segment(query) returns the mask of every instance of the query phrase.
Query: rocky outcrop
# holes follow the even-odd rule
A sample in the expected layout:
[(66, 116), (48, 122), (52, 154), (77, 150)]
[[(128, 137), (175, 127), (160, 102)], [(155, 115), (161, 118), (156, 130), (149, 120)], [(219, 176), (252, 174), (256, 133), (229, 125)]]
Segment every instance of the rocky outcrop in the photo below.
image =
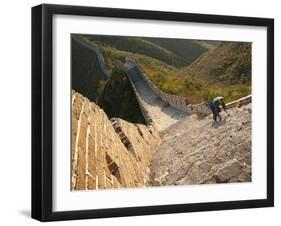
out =
[(233, 108), (229, 109), (230, 116), (225, 116), (221, 122), (212, 122), (211, 115), (201, 120), (197, 119), (195, 115), (183, 119), (164, 131), (164, 138), (159, 148), (155, 153), (150, 168), (150, 179), (147, 185), (166, 185), (216, 183), (233, 182), (251, 182), (251, 103), (240, 108)]
[(153, 154), (160, 142), (160, 136), (153, 126), (148, 126), (140, 124), (133, 124), (120, 119), (113, 119), (110, 121), (104, 111), (95, 104), (73, 90), (72, 95), (72, 190), (105, 189), (111, 188), (134, 187), (140, 187), (146, 185), (148, 167)]

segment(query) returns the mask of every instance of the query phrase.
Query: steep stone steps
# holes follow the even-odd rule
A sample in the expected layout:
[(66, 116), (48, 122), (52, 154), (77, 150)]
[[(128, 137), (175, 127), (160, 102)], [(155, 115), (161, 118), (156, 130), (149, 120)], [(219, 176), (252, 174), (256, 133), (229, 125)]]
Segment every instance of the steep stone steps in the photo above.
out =
[(132, 68), (128, 70), (128, 75), (131, 80), (132, 80), (135, 87), (141, 99), (140, 100), (143, 107), (148, 113), (150, 117), (153, 121), (155, 126), (159, 131), (163, 131), (164, 130), (181, 119), (187, 115), (188, 114), (184, 112), (176, 109), (165, 102), (156, 96), (155, 94), (148, 85), (145, 80), (141, 77), (140, 73), (136, 67)]
[(230, 182), (239, 182), (251, 181), (251, 103), (238, 109), (234, 108), (229, 110), (230, 116), (225, 116), (223, 121), (219, 122), (212, 122), (212, 116), (199, 120), (192, 116), (184, 118), (164, 131), (163, 140), (157, 151), (156, 151), (150, 166), (150, 179), (147, 185), (165, 185), (188, 184), (213, 183)]

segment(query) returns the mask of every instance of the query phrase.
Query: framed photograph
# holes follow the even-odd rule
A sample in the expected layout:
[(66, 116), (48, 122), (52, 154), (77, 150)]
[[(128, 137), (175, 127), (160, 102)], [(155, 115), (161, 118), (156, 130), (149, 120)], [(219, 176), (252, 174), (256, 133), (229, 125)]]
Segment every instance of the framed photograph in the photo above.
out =
[(168, 12), (42, 4), (32, 8), (32, 217), (41, 221), (47, 221), (173, 213), (265, 207), (274, 206), (274, 19)]

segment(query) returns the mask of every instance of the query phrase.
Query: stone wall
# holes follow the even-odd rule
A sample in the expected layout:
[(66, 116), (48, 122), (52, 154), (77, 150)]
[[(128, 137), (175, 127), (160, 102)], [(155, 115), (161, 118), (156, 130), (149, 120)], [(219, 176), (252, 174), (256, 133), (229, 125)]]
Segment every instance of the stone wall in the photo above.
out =
[(147, 172), (150, 160), (161, 141), (160, 136), (153, 126), (147, 126), (139, 124), (132, 124), (120, 119), (113, 119), (110, 121), (105, 113), (97, 105), (73, 90), (72, 95), (72, 190), (79, 190), (102, 189), (129, 187), (142, 187), (146, 182)]
[(90, 43), (80, 37), (81, 36), (77, 34), (73, 34), (72, 37), (75, 41), (87, 48), (92, 50), (96, 53), (100, 67), (106, 77), (109, 78), (110, 74), (105, 63), (105, 61), (102, 52), (99, 47), (95, 45), (92, 43)]
[(227, 104), (226, 103), (226, 108), (229, 109), (235, 107), (239, 107), (243, 105), (247, 105), (247, 104), (251, 103), (252, 99), (252, 95), (247, 95), (249, 96), (246, 96), (237, 100), (234, 101)]
[[(139, 70), (142, 77), (157, 96), (167, 103), (171, 106), (177, 109), (185, 112), (190, 114), (195, 113), (201, 113), (206, 114), (206, 115), (211, 113), (210, 108), (209, 108), (207, 103), (201, 103), (197, 105), (187, 105), (185, 101), (185, 98), (180, 96), (169, 94), (165, 92), (164, 92), (154, 85), (154, 83), (143, 73)], [(126, 67), (129, 68), (127, 69), (134, 67), (138, 67), (134, 60), (130, 59), (132, 58), (127, 58), (127, 60), (126, 64), (131, 65)]]
[[(119, 61), (119, 67), (123, 68), (124, 70), (128, 70), (133, 67), (137, 67), (140, 72), (141, 78), (147, 83), (150, 88), (160, 99), (176, 109), (185, 112), (189, 114), (195, 113), (199, 113), (205, 115), (211, 114), (211, 111), (207, 102), (203, 102), (196, 105), (186, 104), (185, 98), (180, 96), (169, 94), (161, 90), (157, 87), (155, 85), (146, 75), (139, 70), (137, 63), (131, 58), (127, 56), (126, 61), (124, 68)], [(109, 78), (110, 74), (106, 66), (103, 55), (99, 47), (82, 39), (79, 35), (72, 35), (72, 38), (78, 42), (82, 45), (92, 50), (96, 53), (101, 68), (105, 75)], [(133, 81), (131, 79), (129, 75), (128, 77), (136, 96), (139, 105), (143, 116), (144, 116), (145, 120), (148, 125), (152, 125), (153, 123), (152, 117), (149, 114), (148, 110), (144, 107), (143, 103), (142, 98), (137, 91)], [(236, 106), (238, 104), (243, 105), (247, 104), (251, 102), (251, 95), (245, 97), (227, 104), (227, 108), (231, 108)]]
[(146, 120), (147, 124), (153, 124), (158, 131), (162, 131), (164, 130), (184, 117), (187, 116), (187, 113), (179, 110), (171, 106), (157, 96), (142, 77), (141, 73), (137, 67), (129, 67), (125, 66), (125, 70), (127, 71), (127, 75), (139, 104), (142, 110), (143, 115)]
[[(187, 105), (185, 101), (185, 98), (180, 96), (169, 94), (165, 92), (164, 92), (157, 87), (155, 85), (146, 75), (139, 70), (142, 77), (146, 82), (153, 92), (160, 98), (171, 106), (177, 109), (187, 113), (189, 114), (196, 113), (200, 113), (206, 115), (211, 114), (211, 111), (209, 107), (208, 103), (204, 102), (201, 103), (196, 105), (189, 104)], [(228, 104), (227, 103), (227, 108), (231, 108), (236, 106), (238, 104), (243, 105), (247, 104), (251, 102), (251, 95), (250, 95), (237, 100), (236, 100)], [(128, 69), (134, 67), (138, 67), (134, 60), (130, 58), (127, 58), (127, 63), (126, 61), (127, 67)]]
[(142, 74), (144, 79), (157, 96), (159, 96), (162, 100), (166, 102), (171, 106), (179, 110), (189, 113), (189, 114), (196, 113), (210, 114), (211, 112), (207, 104), (205, 103), (201, 103), (197, 105), (186, 104), (185, 98), (180, 96), (169, 94), (164, 92), (155, 86), (153, 82), (150, 80), (148, 78), (143, 72)]
[(143, 116), (145, 120), (148, 125), (152, 125), (153, 124), (153, 120), (147, 109), (145, 107), (143, 103), (142, 97), (141, 96), (138, 92), (130, 76), (128, 76), (128, 78), (134, 91), (135, 95), (137, 100)]

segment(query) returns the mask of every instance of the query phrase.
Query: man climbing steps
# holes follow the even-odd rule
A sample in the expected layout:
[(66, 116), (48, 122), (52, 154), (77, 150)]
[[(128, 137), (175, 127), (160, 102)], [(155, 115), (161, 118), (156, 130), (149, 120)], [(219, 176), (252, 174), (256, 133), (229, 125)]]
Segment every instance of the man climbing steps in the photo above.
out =
[(222, 107), (224, 110), (228, 115), (229, 117), (229, 114), (226, 109), (223, 97), (217, 97), (213, 98), (210, 102), (210, 107), (213, 114), (213, 117), (214, 121), (217, 121), (217, 117), (219, 117), (219, 121), (223, 120), (222, 119), (220, 114), (221, 110), (220, 106), (222, 106)]

